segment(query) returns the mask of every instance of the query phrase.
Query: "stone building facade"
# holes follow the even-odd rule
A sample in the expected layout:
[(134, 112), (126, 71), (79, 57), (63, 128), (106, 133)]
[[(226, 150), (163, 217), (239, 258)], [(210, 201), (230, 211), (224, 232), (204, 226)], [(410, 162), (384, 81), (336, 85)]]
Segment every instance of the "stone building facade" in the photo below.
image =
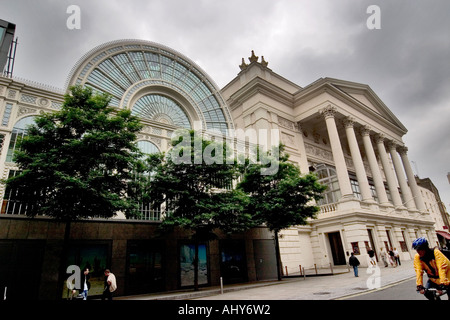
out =
[[(252, 53), (248, 60), (243, 58), (239, 73), (221, 90), (208, 75), (190, 59), (173, 49), (149, 41), (121, 40), (100, 45), (89, 52), (76, 63), (69, 76), (64, 90), (46, 87), (29, 81), (0, 77), (0, 136), (2, 141), (0, 159), (0, 175), (3, 180), (17, 171), (12, 158), (17, 140), (26, 133), (26, 126), (37, 114), (59, 109), (63, 101), (63, 96), (69, 86), (77, 84), (88, 86), (99, 92), (106, 92), (112, 95), (111, 104), (118, 108), (129, 108), (142, 119), (144, 127), (139, 136), (139, 146), (147, 152), (167, 151), (172, 133), (178, 128), (189, 128), (206, 132), (212, 136), (225, 137), (235, 142), (236, 148), (246, 148), (246, 132), (263, 133), (256, 142), (267, 147), (282, 142), (290, 156), (290, 160), (298, 165), (303, 173), (314, 172), (328, 188), (319, 204), (321, 212), (305, 226), (296, 226), (282, 232), (280, 241), (283, 270), (291, 274), (299, 273), (299, 267), (345, 265), (350, 252), (355, 251), (363, 265), (367, 266), (367, 250), (372, 247), (378, 255), (381, 248), (398, 248), (404, 261), (413, 258), (411, 243), (417, 237), (426, 236), (432, 243), (436, 243), (435, 222), (426, 209), (420, 186), (416, 182), (408, 157), (407, 148), (401, 139), (408, 131), (368, 85), (338, 79), (322, 78), (304, 87), (287, 80), (270, 69), (266, 60)], [(134, 293), (129, 290), (132, 273), (130, 265), (130, 243), (150, 240), (151, 228), (148, 224), (157, 223), (160, 216), (149, 210), (143, 213), (148, 221), (128, 221), (120, 217), (113, 221), (91, 221), (90, 234), (73, 233), (73, 241), (91, 240), (100, 245), (105, 242), (109, 253), (105, 259), (117, 267), (123, 295)], [(14, 203), (14, 195), (1, 185), (2, 207), (0, 217), (0, 242), (40, 239), (44, 241), (60, 241), (60, 236), (52, 237), (54, 225), (49, 221), (27, 220), (19, 203)], [(245, 273), (235, 277), (238, 281), (268, 278), (274, 275), (272, 255), (260, 256), (273, 251), (273, 246), (262, 240), (271, 240), (269, 232), (259, 230), (241, 238), (242, 250), (229, 255), (246, 256)], [(216, 270), (220, 269), (221, 245), (217, 243), (208, 248), (208, 269)], [(220, 272), (210, 271), (207, 284), (217, 284)], [(163, 285), (165, 290), (180, 287), (180, 281)], [(166, 259), (180, 268), (179, 255)], [(42, 249), (44, 262), (56, 255)], [(114, 228), (112, 238), (103, 232)], [(184, 241), (183, 236), (176, 236), (172, 241)], [(265, 270), (261, 265), (262, 261), (270, 261)], [(244, 132), (244, 139), (236, 136), (236, 132)], [(144, 235), (138, 232), (141, 228), (148, 229)], [(173, 269), (170, 274), (181, 273)]]

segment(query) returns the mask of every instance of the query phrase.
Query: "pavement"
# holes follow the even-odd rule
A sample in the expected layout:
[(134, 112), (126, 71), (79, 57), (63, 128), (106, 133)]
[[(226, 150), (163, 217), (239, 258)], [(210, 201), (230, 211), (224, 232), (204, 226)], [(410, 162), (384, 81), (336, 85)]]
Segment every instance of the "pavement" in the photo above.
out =
[(386, 287), (415, 277), (413, 261), (402, 261), (400, 266), (394, 267), (388, 267), (380, 266), (368, 268), (359, 268), (359, 277), (354, 277), (353, 270), (346, 266), (340, 267), (334, 267), (331, 274), (330, 269), (307, 274), (302, 276), (296, 275), (285, 277), (280, 281), (275, 279), (273, 280), (243, 283), (201, 288), (197, 292), (192, 289), (169, 292), (164, 292), (130, 296), (115, 297), (114, 300), (337, 300), (375, 290), (379, 290)]

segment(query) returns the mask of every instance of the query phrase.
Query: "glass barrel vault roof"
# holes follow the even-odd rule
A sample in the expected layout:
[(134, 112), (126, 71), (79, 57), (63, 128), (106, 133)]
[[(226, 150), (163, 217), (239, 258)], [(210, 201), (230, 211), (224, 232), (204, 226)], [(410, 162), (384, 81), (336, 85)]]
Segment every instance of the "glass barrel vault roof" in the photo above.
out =
[[(83, 57), (73, 69), (68, 80), (68, 86), (78, 84), (90, 87), (97, 92), (105, 92), (112, 96), (111, 105), (118, 107), (125, 107), (124, 102), (129, 102), (125, 98), (130, 88), (146, 80), (152, 80), (154, 84), (164, 85), (187, 96), (204, 123), (209, 130), (218, 130), (227, 135), (227, 129), (232, 129), (232, 122), (227, 107), (223, 101), (218, 89), (204, 72), (192, 61), (173, 50), (155, 43), (136, 40), (122, 40), (105, 44), (94, 49)], [(182, 107), (169, 97), (165, 97), (161, 95), (148, 95), (139, 99), (132, 107), (133, 112), (143, 117), (153, 116), (164, 111), (173, 125), (187, 127), (189, 120)], [(152, 82), (146, 81), (147, 85), (151, 86)]]

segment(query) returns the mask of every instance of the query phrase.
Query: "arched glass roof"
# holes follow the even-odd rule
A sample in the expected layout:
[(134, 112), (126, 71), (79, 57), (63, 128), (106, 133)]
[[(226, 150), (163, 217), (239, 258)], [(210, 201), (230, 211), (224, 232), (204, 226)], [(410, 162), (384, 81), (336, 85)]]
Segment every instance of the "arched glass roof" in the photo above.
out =
[(138, 99), (134, 105), (132, 110), (132, 114), (155, 121), (190, 129), (191, 125), (189, 120), (186, 114), (180, 106), (173, 100), (165, 96), (157, 94), (148, 94)]
[[(209, 130), (216, 129), (227, 135), (227, 129), (232, 129), (232, 121), (228, 109), (220, 95), (218, 88), (209, 78), (194, 62), (177, 52), (171, 49), (152, 42), (133, 40), (122, 40), (105, 44), (94, 49), (83, 57), (71, 72), (68, 81), (68, 86), (78, 84), (92, 87), (95, 91), (109, 93), (112, 97), (111, 105), (118, 107), (126, 107), (125, 103), (130, 103), (129, 97), (131, 88), (150, 86), (149, 81), (143, 80), (150, 80), (178, 92), (187, 97), (196, 113)], [(161, 107), (167, 110), (173, 106), (175, 110), (168, 115), (179, 112), (178, 108), (184, 109), (178, 104), (170, 104), (166, 99)], [(154, 108), (155, 103), (146, 105), (147, 112), (140, 115), (153, 114), (156, 110), (147, 110)], [(139, 99), (135, 106), (142, 109), (143, 100)], [(185, 126), (187, 120), (183, 119), (181, 126)], [(174, 121), (177, 126), (181, 124)]]

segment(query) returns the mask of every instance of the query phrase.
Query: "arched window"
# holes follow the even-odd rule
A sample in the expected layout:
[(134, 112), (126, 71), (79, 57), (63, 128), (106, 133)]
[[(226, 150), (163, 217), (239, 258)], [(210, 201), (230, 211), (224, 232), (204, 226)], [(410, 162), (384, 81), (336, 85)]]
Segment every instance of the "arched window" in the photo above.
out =
[(338, 201), (341, 197), (340, 189), (337, 177), (336, 170), (333, 168), (324, 164), (321, 164), (316, 167), (315, 173), (317, 174), (320, 183), (327, 186), (327, 188), (323, 194), (323, 199), (319, 200), (319, 205), (334, 203)]
[(191, 125), (187, 116), (181, 107), (172, 99), (162, 95), (154, 94), (150, 94), (142, 97), (137, 101), (133, 107), (132, 113), (137, 116), (159, 122), (173, 125), (185, 128), (191, 128)]
[[(160, 208), (153, 208), (150, 203), (151, 202), (141, 201), (139, 204), (139, 209), (141, 213), (141, 219), (146, 220), (159, 221), (161, 218), (161, 212)], [(147, 155), (160, 152), (160, 151), (156, 145), (149, 141), (141, 140), (137, 142), (137, 146), (142, 153), (144, 153), (144, 157), (145, 159)], [(149, 178), (151, 176), (151, 172), (150, 174), (143, 174), (143, 177)]]
[[(221, 132), (226, 135), (230, 133), (227, 131), (234, 128), (228, 108), (220, 94), (220, 89), (199, 66), (187, 57), (167, 47), (152, 42), (135, 40), (121, 40), (111, 42), (98, 46), (81, 58), (71, 72), (69, 77), (68, 86), (79, 84), (91, 88), (96, 92), (108, 93), (111, 97), (111, 105), (117, 107), (131, 107), (130, 100), (138, 91), (163, 87), (169, 96), (165, 97), (151, 94), (138, 103), (136, 112), (141, 116), (161, 122), (167, 122), (175, 126), (190, 127), (189, 119), (183, 110), (184, 106), (177, 105), (170, 97), (171, 92), (182, 96), (188, 100), (191, 108), (204, 123), (205, 129)], [(146, 109), (141, 112), (140, 108), (148, 106), (152, 103), (149, 114)]]
[(160, 152), (160, 151), (157, 146), (154, 143), (147, 141), (142, 140), (137, 142), (137, 146), (141, 152), (142, 152), (147, 155), (149, 154), (156, 153)]
[(13, 128), (11, 135), (10, 143), (8, 149), (6, 160), (6, 162), (13, 162), (14, 154), (14, 153), (16, 149), (18, 140), (22, 139), (26, 135), (27, 129), (28, 126), (34, 124), (34, 116), (31, 116), (23, 118), (17, 122)]

